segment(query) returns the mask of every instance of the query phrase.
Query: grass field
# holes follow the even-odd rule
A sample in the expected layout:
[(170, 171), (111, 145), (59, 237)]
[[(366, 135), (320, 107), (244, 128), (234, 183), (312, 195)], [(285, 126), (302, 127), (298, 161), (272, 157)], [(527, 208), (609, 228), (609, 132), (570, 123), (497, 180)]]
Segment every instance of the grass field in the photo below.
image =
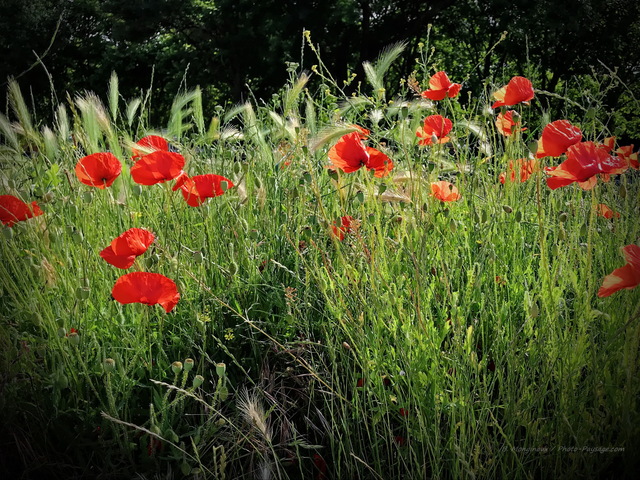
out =
[[(552, 190), (544, 167), (558, 167), (568, 155), (542, 156), (523, 179), (517, 159), (534, 159), (544, 126), (563, 119), (580, 128), (583, 142), (603, 143), (611, 134), (590, 108), (573, 108), (571, 117), (551, 118), (534, 105), (544, 91), (525, 102), (489, 109), (505, 82), (488, 85), (486, 90), (432, 101), (417, 94), (428, 89), (430, 73), (407, 85), (405, 98), (387, 99), (383, 76), (395, 56), (392, 48), (366, 69), (370, 92), (345, 96), (320, 63), (311, 74), (323, 80), (320, 89), (307, 90), (308, 76), (292, 73), (291, 82), (270, 100), (218, 108), (212, 118), (205, 118), (199, 89), (179, 93), (165, 128), (147, 125), (150, 98), (121, 99), (115, 74), (106, 100), (81, 92), (56, 107), (52, 125), (38, 125), (15, 82), (9, 86), (10, 112), (0, 118), (2, 177), (0, 193), (36, 203), (43, 213), (2, 227), (0, 275), (0, 448), (4, 453), (0, 467), (15, 478), (297, 478), (330, 479), (519, 478), (630, 478), (638, 471), (640, 287), (598, 297), (605, 278), (627, 262), (620, 249), (640, 241), (638, 170), (631, 167), (586, 191), (574, 182)], [(226, 178), (198, 207), (184, 201), (197, 190), (177, 188), (179, 175), (149, 186), (136, 182), (133, 155), (154, 155), (135, 143), (149, 134), (162, 137), (188, 177), (215, 173)], [(180, 300), (167, 312), (145, 293), (134, 303), (121, 303), (113, 285), (131, 271), (161, 274), (175, 284)], [(146, 229), (154, 238), (125, 270), (109, 264), (99, 254), (130, 228)], [(75, 172), (82, 157), (110, 151), (122, 167), (109, 186), (83, 184)], [(452, 121), (448, 135), (426, 132), (424, 119), (435, 114)], [(432, 182), (451, 181), (460, 197), (444, 202), (433, 196)], [(513, 110), (518, 123), (507, 136), (495, 126), (497, 114)], [(353, 153), (349, 168), (326, 168)], [(620, 215), (605, 219), (601, 203)], [(619, 143), (606, 154), (620, 159)], [(341, 152), (345, 134), (354, 141)]]

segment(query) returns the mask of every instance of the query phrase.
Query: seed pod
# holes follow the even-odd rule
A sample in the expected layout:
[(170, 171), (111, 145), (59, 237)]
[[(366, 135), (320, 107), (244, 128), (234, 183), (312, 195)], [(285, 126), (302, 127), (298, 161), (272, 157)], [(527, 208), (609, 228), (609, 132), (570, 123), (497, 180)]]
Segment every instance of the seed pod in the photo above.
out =
[(183, 366), (182, 362), (178, 361), (176, 361), (172, 363), (171, 368), (174, 374), (178, 374), (183, 370)]
[(191, 358), (186, 358), (184, 364), (184, 368), (185, 372), (188, 372), (192, 370), (194, 366), (194, 360)]
[(502, 207), (505, 212), (505, 213), (509, 214), (513, 212), (513, 208), (508, 205), (503, 205)]
[(226, 364), (222, 362), (218, 363), (216, 363), (215, 367), (216, 373), (218, 376), (222, 378), (225, 377), (226, 373)]
[(104, 369), (106, 373), (110, 373), (114, 371), (115, 369), (115, 360), (112, 358), (106, 358), (103, 362), (103, 369)]
[(197, 375), (193, 378), (192, 385), (194, 389), (199, 387), (203, 384), (204, 380), (204, 377), (200, 375)]

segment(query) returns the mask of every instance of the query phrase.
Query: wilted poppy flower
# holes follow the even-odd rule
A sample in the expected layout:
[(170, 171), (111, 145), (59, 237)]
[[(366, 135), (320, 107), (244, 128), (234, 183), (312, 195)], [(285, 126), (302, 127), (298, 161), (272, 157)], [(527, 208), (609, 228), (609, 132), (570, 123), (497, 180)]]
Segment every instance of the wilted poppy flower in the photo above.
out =
[(597, 181), (596, 174), (618, 174), (623, 172), (627, 167), (627, 163), (621, 158), (612, 156), (604, 149), (592, 142), (583, 142), (572, 145), (567, 151), (567, 159), (556, 167), (549, 167), (544, 170), (551, 176), (545, 180), (551, 189), (555, 189), (577, 182), (583, 190), (588, 190), (594, 187)]
[(557, 157), (565, 153), (570, 146), (580, 142), (582, 138), (582, 133), (580, 129), (566, 120), (557, 120), (546, 125), (543, 129), (541, 137), (538, 143), (536, 157), (541, 158), (548, 156)]
[(441, 100), (448, 96), (448, 97), (453, 98), (458, 95), (461, 87), (461, 84), (451, 82), (444, 71), (439, 71), (430, 78), (429, 85), (429, 90), (424, 91), (420, 94), (424, 98), (436, 101)]
[(329, 150), (328, 156), (332, 163), (328, 168), (333, 169), (340, 169), (346, 173), (350, 173), (358, 170), (363, 166), (369, 170), (374, 170), (375, 177), (385, 177), (393, 167), (393, 163), (389, 157), (383, 153), (371, 147), (365, 146), (360, 137), (362, 132), (358, 131), (342, 136), (338, 142)]
[(135, 163), (131, 169), (131, 174), (134, 181), (139, 184), (146, 185), (152, 185), (173, 179), (181, 175), (185, 164), (185, 160), (183, 156), (174, 152), (157, 151), (143, 156), (140, 160)]
[(30, 205), (12, 195), (0, 195), (0, 220), (5, 226), (12, 227), (17, 222), (38, 216), (43, 214), (43, 212), (34, 200)]
[(446, 136), (451, 130), (453, 125), (450, 119), (443, 117), (440, 115), (432, 115), (427, 117), (424, 121), (423, 127), (419, 128), (416, 132), (416, 136), (420, 137), (419, 145), (430, 145), (436, 143), (440, 144), (448, 142), (450, 138)]
[(596, 206), (597, 215), (603, 217), (607, 219), (615, 218), (619, 218), (620, 217), (620, 213), (613, 210), (606, 205), (601, 203)]
[(166, 139), (162, 137), (154, 135), (150, 135), (142, 138), (132, 147), (132, 160), (136, 161), (140, 160), (143, 156), (156, 151), (169, 151), (169, 145)]
[(121, 304), (139, 303), (150, 305), (160, 304), (167, 313), (171, 311), (179, 301), (180, 295), (174, 282), (170, 279), (158, 273), (138, 272), (133, 272), (122, 276), (117, 280), (112, 290), (112, 297)]
[(106, 152), (101, 152), (86, 156), (79, 160), (75, 168), (75, 172), (78, 178), (83, 184), (103, 189), (112, 185), (116, 178), (120, 175), (122, 167), (120, 161), (112, 153)]
[(183, 175), (177, 180), (173, 190), (180, 189), (189, 206), (196, 207), (202, 204), (206, 199), (222, 195), (230, 188), (234, 187), (234, 184), (228, 179), (222, 176), (213, 174), (208, 174), (191, 177)]
[(516, 76), (511, 79), (507, 85), (503, 87), (493, 94), (493, 96), (496, 100), (491, 108), (496, 108), (502, 106), (512, 106), (521, 103), (528, 104), (530, 100), (534, 98), (534, 92), (532, 82), (524, 77)]
[(624, 159), (630, 167), (635, 169), (639, 169), (639, 156), (638, 152), (633, 153), (634, 146), (633, 144), (627, 146), (619, 147), (615, 152), (618, 157)]
[(640, 247), (632, 244), (622, 248), (623, 253), (627, 262), (624, 266), (617, 269), (603, 279), (603, 283), (598, 292), (598, 297), (606, 297), (622, 289), (631, 289), (640, 285)]
[(499, 177), (500, 183), (505, 184), (507, 177), (511, 182), (518, 183), (524, 183), (533, 173), (539, 169), (539, 164), (537, 160), (533, 159), (529, 160), (522, 158), (523, 159), (510, 160), (508, 165), (507, 172), (502, 172)]
[(111, 265), (121, 269), (126, 269), (132, 266), (135, 261), (136, 257), (144, 253), (155, 239), (153, 233), (141, 228), (133, 228), (126, 231), (111, 242), (111, 244), (100, 252), (100, 256)]
[(444, 202), (455, 201), (462, 197), (458, 194), (458, 189), (454, 185), (447, 181), (440, 181), (431, 183), (431, 196), (435, 197), (435, 198)]
[[(516, 131), (517, 131), (520, 124), (520, 117), (518, 113), (514, 110), (510, 110), (505, 113), (499, 113), (495, 122), (497, 128), (500, 133), (505, 136), (510, 136)], [(526, 131), (526, 128), (519, 128), (519, 131)]]
[(351, 216), (343, 216), (340, 220), (340, 226), (334, 220), (334, 224), (331, 226), (333, 234), (341, 241), (343, 241), (345, 237), (345, 234), (351, 231), (351, 226), (355, 219)]

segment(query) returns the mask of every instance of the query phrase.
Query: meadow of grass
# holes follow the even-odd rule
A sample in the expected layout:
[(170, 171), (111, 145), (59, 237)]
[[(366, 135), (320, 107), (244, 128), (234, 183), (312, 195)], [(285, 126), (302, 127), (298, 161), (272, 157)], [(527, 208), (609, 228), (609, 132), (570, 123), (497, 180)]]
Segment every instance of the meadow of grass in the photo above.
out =
[[(0, 192), (38, 203), (45, 214), (2, 228), (0, 275), (0, 445), (3, 469), (14, 478), (272, 478), (357, 479), (630, 477), (637, 470), (640, 318), (640, 289), (623, 290), (603, 299), (596, 295), (604, 277), (625, 263), (620, 248), (640, 240), (638, 171), (631, 170), (585, 192), (575, 184), (551, 191), (541, 170), (524, 182), (498, 182), (509, 160), (529, 157), (544, 125), (555, 119), (533, 105), (515, 105), (527, 130), (505, 137), (496, 131), (489, 95), (504, 83), (488, 84), (485, 92), (472, 92), (464, 108), (458, 98), (429, 103), (407, 88), (403, 98), (385, 98), (384, 75), (395, 55), (392, 48), (367, 69), (367, 82), (353, 95), (345, 95), (320, 64), (313, 71), (322, 86), (308, 91), (307, 76), (291, 69), (291, 81), (271, 99), (219, 109), (205, 122), (199, 89), (179, 94), (165, 129), (147, 125), (150, 98), (121, 99), (115, 74), (106, 100), (84, 92), (57, 105), (53, 125), (38, 125), (14, 81), (9, 88), (10, 112), (0, 118), (2, 175)], [(189, 207), (170, 182), (151, 186), (136, 185), (130, 174), (132, 145), (144, 135), (161, 134), (185, 158), (188, 175), (215, 173), (231, 179), (236, 186), (198, 207)], [(182, 298), (169, 314), (158, 306), (118, 303), (110, 297), (115, 280), (125, 272), (106, 263), (98, 254), (116, 237), (131, 227), (147, 228), (157, 239), (129, 271), (158, 272), (175, 281)], [(351, 174), (327, 169), (327, 150), (356, 123), (370, 130), (367, 144), (386, 153), (395, 163), (389, 175), (379, 179), (363, 168)], [(111, 188), (99, 189), (80, 184), (73, 169), (85, 154), (112, 151), (124, 166)], [(592, 114), (597, 102), (573, 98), (570, 122), (581, 127), (585, 140), (602, 142), (611, 132)], [(451, 119), (454, 126), (447, 144), (420, 146), (415, 133), (425, 117), (436, 113)], [(451, 180), (462, 196), (447, 204), (431, 197), (430, 182)], [(354, 218), (342, 241), (332, 228), (344, 215)], [(608, 220), (596, 214), (602, 202), (621, 214)], [(431, 74), (424, 63), (417, 75), (424, 90)], [(556, 166), (560, 161), (546, 156), (541, 163)]]

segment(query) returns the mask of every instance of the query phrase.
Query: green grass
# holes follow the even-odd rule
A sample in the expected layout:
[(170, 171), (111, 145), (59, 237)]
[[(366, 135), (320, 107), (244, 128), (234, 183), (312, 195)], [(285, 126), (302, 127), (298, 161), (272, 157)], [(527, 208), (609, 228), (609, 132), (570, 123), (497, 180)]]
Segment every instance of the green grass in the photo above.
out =
[[(323, 85), (309, 91), (306, 77), (295, 77), (272, 101), (218, 109), (206, 125), (199, 89), (178, 95), (165, 129), (152, 130), (145, 122), (148, 99), (121, 99), (116, 76), (110, 80), (108, 106), (89, 93), (58, 107), (53, 126), (35, 126), (16, 83), (10, 83), (11, 114), (1, 117), (2, 192), (40, 203), (45, 215), (2, 229), (0, 276), (1, 448), (11, 456), (1, 466), (14, 475), (24, 467), (26, 477), (97, 478), (227, 478), (621, 478), (637, 471), (640, 319), (640, 290), (625, 290), (603, 299), (595, 296), (604, 276), (625, 263), (619, 249), (640, 239), (638, 172), (631, 171), (584, 192), (575, 185), (550, 191), (540, 171), (524, 183), (500, 185), (498, 178), (510, 159), (526, 157), (550, 116), (533, 107), (519, 106), (527, 131), (504, 140), (485, 111), (492, 84), (464, 107), (456, 98), (429, 107), (408, 91), (403, 99), (387, 100), (381, 88), (396, 45), (366, 70), (374, 92), (345, 96), (321, 66), (315, 70)], [(195, 209), (167, 185), (137, 186), (129, 175), (131, 143), (155, 130), (186, 158), (188, 174), (219, 173), (239, 186)], [(114, 282), (123, 272), (102, 261), (98, 252), (132, 226), (153, 230), (157, 240), (131, 269), (161, 273), (176, 281), (182, 298), (172, 313), (141, 304), (120, 305), (109, 297)], [(354, 122), (371, 130), (369, 145), (384, 150), (396, 164), (391, 176), (379, 179), (362, 170), (349, 174), (327, 171), (327, 150)], [(99, 190), (78, 183), (73, 168), (82, 155), (110, 150), (123, 162), (123, 172), (110, 189)], [(425, 117), (436, 112), (453, 119), (452, 143), (433, 147), (418, 147), (415, 131)], [(430, 197), (429, 183), (443, 178), (455, 183), (463, 198), (446, 205)], [(592, 115), (566, 118), (581, 127), (587, 140), (602, 141), (609, 132)], [(331, 234), (331, 224), (346, 214), (359, 221), (342, 242)], [(605, 202), (622, 216), (608, 221), (594, 214), (596, 204)], [(193, 358), (194, 369), (173, 372), (172, 363)], [(77, 328), (79, 342), (65, 335)], [(205, 380), (194, 388), (196, 374)]]

